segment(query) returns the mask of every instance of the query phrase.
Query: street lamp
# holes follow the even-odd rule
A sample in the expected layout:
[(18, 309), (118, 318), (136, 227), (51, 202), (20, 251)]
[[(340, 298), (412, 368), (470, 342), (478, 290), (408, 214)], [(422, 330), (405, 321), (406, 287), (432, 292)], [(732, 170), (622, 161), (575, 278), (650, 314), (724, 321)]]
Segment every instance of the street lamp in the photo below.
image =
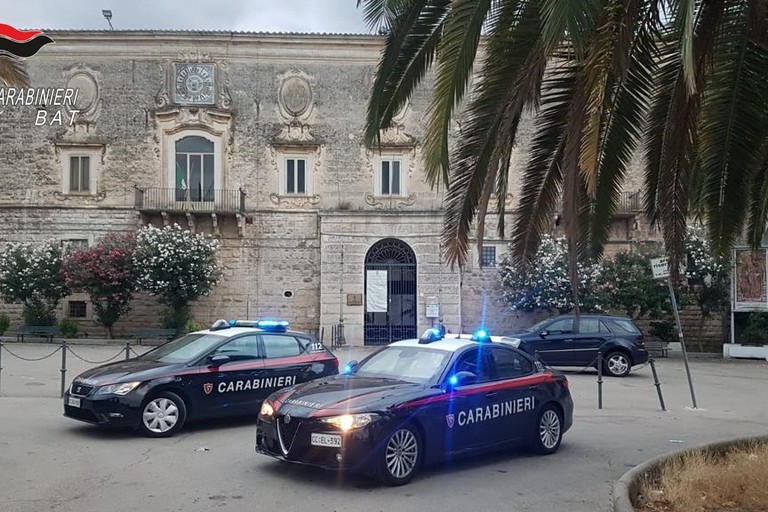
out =
[(103, 16), (108, 22), (111, 30), (115, 30), (114, 29), (111, 22), (112, 15), (112, 11), (110, 10), (102, 10), (102, 14)]

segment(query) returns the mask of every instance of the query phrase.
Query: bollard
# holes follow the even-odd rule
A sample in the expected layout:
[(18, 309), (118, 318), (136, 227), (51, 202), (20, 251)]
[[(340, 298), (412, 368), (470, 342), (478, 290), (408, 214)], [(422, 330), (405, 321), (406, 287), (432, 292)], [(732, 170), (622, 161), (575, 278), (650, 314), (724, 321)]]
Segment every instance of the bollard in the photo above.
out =
[(130, 342), (128, 341), (126, 342), (125, 351), (125, 359), (126, 361), (129, 360), (130, 356)]
[(602, 409), (603, 402), (602, 397), (602, 385), (603, 381), (602, 376), (603, 371), (602, 366), (603, 365), (602, 352), (598, 351), (597, 359), (598, 381), (597, 379), (598, 389), (598, 408)]
[(662, 411), (666, 411), (665, 405), (660, 384), (655, 366), (655, 361), (652, 357), (648, 360), (651, 367), (652, 373), (654, 380), (654, 384), (656, 387), (661, 409)]
[(64, 337), (62, 340), (62, 345), (61, 349), (62, 353), (61, 379), (60, 388), (60, 397), (63, 398), (65, 390), (66, 374), (66, 357), (67, 347), (66, 340)]

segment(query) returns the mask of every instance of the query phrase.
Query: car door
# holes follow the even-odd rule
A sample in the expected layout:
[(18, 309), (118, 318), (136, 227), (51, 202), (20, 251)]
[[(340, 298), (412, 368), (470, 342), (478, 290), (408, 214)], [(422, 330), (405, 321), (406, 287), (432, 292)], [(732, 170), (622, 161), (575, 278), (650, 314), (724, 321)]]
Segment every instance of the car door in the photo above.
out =
[[(252, 412), (258, 401), (256, 397), (260, 395), (259, 385), (265, 374), (265, 364), (261, 354), (258, 336), (254, 333), (233, 338), (212, 351), (203, 361), (199, 375), (200, 383), (200, 409), (205, 416), (217, 416), (229, 414), (240, 414)], [(211, 359), (218, 356), (227, 356), (230, 360), (221, 364), (213, 364)]]
[(273, 392), (281, 388), (308, 381), (315, 377), (317, 373), (312, 369), (322, 363), (314, 363), (313, 358), (304, 345), (297, 337), (289, 333), (262, 333), (260, 337), (262, 342), (262, 349), (264, 354), (265, 376), (260, 389), (260, 402)]
[(574, 336), (574, 317), (559, 317), (546, 326), (544, 330), (537, 333), (539, 337), (534, 343), (535, 350), (538, 351), (539, 358), (543, 363), (554, 366), (572, 364), (572, 355)]
[(446, 378), (463, 371), (473, 373), (475, 377), (472, 381), (465, 384), (453, 387), (446, 383), (450, 394), (445, 411), (437, 417), (446, 419), (440, 423), (444, 433), (446, 452), (460, 452), (470, 450), (486, 444), (484, 433), (484, 415), (483, 406), (487, 401), (487, 386), (491, 379), (489, 358), (486, 347), (482, 345), (467, 351), (460, 356)]
[(601, 347), (613, 336), (605, 324), (598, 317), (586, 317), (580, 319), (578, 323), (578, 332), (574, 335), (573, 350), (573, 363), (586, 366), (596, 362), (597, 354)]
[(534, 363), (521, 352), (509, 347), (501, 346), (492, 346), (490, 350), (492, 362), (492, 379), (485, 397), (487, 401), (485, 407), (490, 409), (490, 417), (483, 429), (484, 437), (491, 443), (503, 443), (517, 441), (529, 435), (533, 430), (536, 418), (537, 396), (541, 391), (538, 383), (531, 379), (534, 373)]

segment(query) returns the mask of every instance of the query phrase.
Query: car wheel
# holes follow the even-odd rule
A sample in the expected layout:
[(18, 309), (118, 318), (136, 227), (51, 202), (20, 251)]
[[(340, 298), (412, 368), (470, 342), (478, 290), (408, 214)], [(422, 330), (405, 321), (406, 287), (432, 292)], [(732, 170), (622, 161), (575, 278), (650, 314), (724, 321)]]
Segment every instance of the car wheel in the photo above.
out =
[(608, 375), (616, 377), (623, 377), (629, 374), (631, 367), (631, 363), (629, 357), (623, 352), (617, 351), (607, 353), (604, 359), (604, 369)]
[(423, 457), (423, 446), (419, 432), (412, 425), (403, 425), (393, 431), (387, 439), (379, 456), (379, 475), (381, 480), (388, 485), (396, 486), (408, 483), (418, 471)]
[(557, 407), (551, 404), (546, 404), (539, 414), (536, 424), (536, 429), (533, 441), (533, 447), (535, 452), (546, 455), (556, 452), (561, 444), (563, 432), (562, 425), (562, 416)]
[(150, 397), (143, 407), (139, 424), (139, 429), (145, 436), (152, 437), (169, 437), (173, 435), (181, 429), (186, 419), (186, 407), (184, 401), (177, 395), (171, 392), (162, 392)]

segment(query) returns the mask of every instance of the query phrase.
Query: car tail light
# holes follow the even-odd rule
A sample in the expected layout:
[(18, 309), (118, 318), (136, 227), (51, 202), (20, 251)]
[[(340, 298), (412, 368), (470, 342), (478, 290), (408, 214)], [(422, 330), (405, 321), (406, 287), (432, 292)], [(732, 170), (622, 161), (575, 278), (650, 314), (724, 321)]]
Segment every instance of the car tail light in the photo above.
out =
[(567, 389), (569, 389), (569, 382), (567, 378), (568, 377), (563, 376), (562, 378), (563, 386)]
[(644, 337), (641, 335), (637, 337), (635, 341), (635, 345), (639, 348), (645, 348), (645, 344)]

